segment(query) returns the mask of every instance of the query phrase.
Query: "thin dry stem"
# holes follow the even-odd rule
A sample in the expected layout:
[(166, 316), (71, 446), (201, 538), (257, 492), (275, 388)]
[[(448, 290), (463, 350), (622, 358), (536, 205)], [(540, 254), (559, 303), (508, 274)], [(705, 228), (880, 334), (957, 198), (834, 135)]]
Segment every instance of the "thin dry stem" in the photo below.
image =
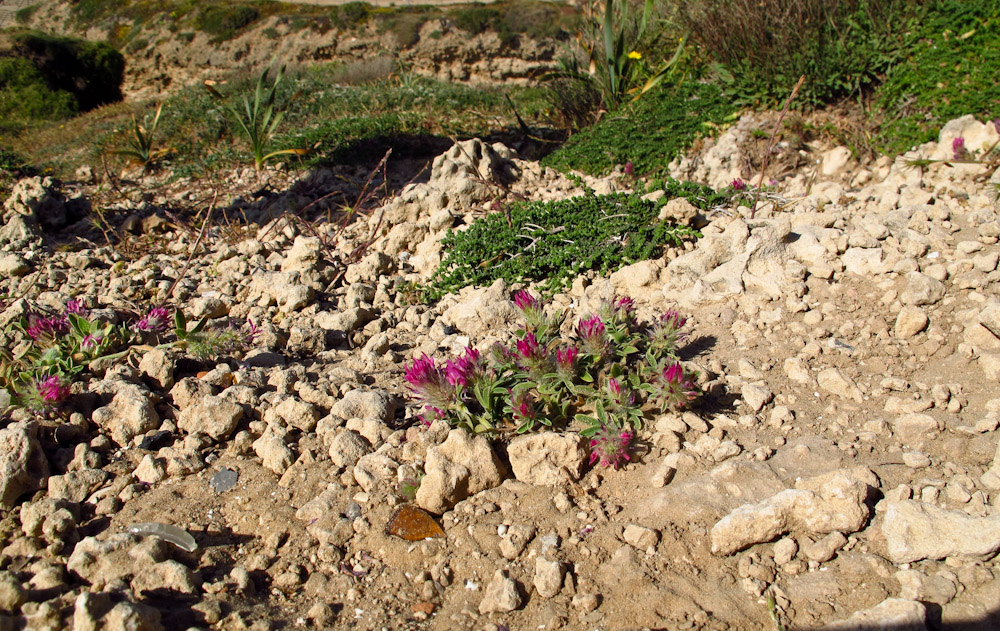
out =
[(760, 191), (764, 181), (772, 149), (776, 138), (784, 118), (789, 110), (790, 104), (797, 95), (806, 78), (803, 74), (796, 84), (785, 102), (774, 129), (770, 137), (763, 161), (759, 180), (755, 191), (754, 202), (751, 212), (750, 218), (753, 219), (757, 210), (759, 199)]

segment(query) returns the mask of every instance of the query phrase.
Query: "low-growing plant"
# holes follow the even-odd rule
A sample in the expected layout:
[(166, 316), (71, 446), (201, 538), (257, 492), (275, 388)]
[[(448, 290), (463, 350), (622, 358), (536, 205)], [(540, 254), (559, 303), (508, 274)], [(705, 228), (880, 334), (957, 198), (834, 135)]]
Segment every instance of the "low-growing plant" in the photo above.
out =
[(97, 317), (79, 300), (69, 300), (61, 313), (31, 312), (0, 333), (5, 343), (0, 350), (0, 385), (11, 397), (12, 404), (41, 415), (55, 414), (71, 395), (70, 386), (91, 362), (119, 360), (132, 353), (144, 352), (152, 347), (185, 349), (195, 356), (201, 358), (228, 356), (244, 352), (259, 334), (259, 328), (250, 320), (242, 328), (233, 322), (209, 325), (205, 318), (190, 328), (182, 311), (160, 306), (151, 308), (147, 313), (127, 324), (110, 324)]
[(494, 213), (476, 221), (465, 230), (449, 232), (443, 240), (444, 259), (432, 277), (432, 296), (439, 296), (471, 284), (486, 285), (501, 277), (509, 282), (542, 281), (545, 290), (555, 290), (566, 285), (577, 275), (592, 270), (602, 273), (613, 271), (627, 264), (658, 256), (664, 247), (701, 236), (689, 226), (674, 225), (657, 219), (660, 206), (666, 203), (668, 195), (655, 204), (635, 194), (616, 193), (602, 196), (587, 195), (553, 202), (514, 202), (502, 213)]
[(270, 143), (284, 117), (284, 113), (276, 102), (277, 91), (284, 75), (285, 66), (280, 66), (273, 80), (268, 83), (269, 67), (265, 69), (258, 78), (252, 100), (247, 94), (242, 97), (242, 110), (229, 103), (215, 87), (215, 82), (205, 81), (205, 85), (213, 97), (223, 102), (237, 123), (240, 131), (249, 139), (256, 169), (260, 170), (268, 160), (281, 155), (304, 155), (308, 151), (304, 149), (281, 149), (265, 153), (267, 147)]
[(936, 139), (938, 133), (947, 121), (972, 113), (982, 120), (1000, 116), (1000, 83), (996, 80), (1000, 67), (1000, 4), (989, 0), (946, 0), (931, 3), (910, 31), (913, 42), (907, 49), (907, 55), (887, 71), (884, 80), (875, 92), (874, 104), (880, 124), (874, 140), (877, 149), (892, 154), (900, 154), (922, 143)]
[(169, 154), (169, 149), (161, 147), (156, 148), (156, 133), (162, 111), (164, 105), (160, 104), (150, 122), (148, 114), (144, 115), (142, 123), (138, 122), (133, 113), (131, 120), (131, 128), (124, 133), (125, 147), (120, 149), (112, 150), (113, 154), (127, 157), (145, 169), (151, 168), (156, 162)]
[(260, 17), (259, 11), (253, 6), (246, 4), (239, 4), (231, 5), (227, 3), (222, 5), (210, 5), (203, 8), (197, 17), (196, 22), (198, 29), (213, 36), (213, 42), (222, 42), (234, 37)]
[(563, 171), (576, 170), (595, 175), (604, 174), (631, 160), (637, 175), (658, 175), (666, 172), (668, 164), (690, 146), (697, 137), (709, 135), (735, 112), (735, 106), (725, 98), (717, 86), (689, 81), (677, 86), (661, 85), (648, 96), (626, 106), (614, 114), (603, 117), (598, 123), (574, 135), (558, 149), (541, 160), (542, 164)]
[(643, 427), (648, 414), (689, 408), (701, 395), (693, 374), (678, 360), (678, 344), (683, 341), (686, 319), (672, 309), (652, 323), (637, 321), (633, 300), (621, 297), (603, 305), (598, 313), (582, 316), (567, 336), (560, 332), (568, 313), (548, 311), (539, 299), (525, 290), (513, 296), (526, 324), (509, 346), (497, 344), (486, 353), (467, 347), (461, 355), (440, 365), (425, 354), (406, 365), (405, 379), (422, 408), (420, 418), (426, 425), (442, 418), (451, 425), (477, 433), (496, 435), (521, 434), (542, 428), (574, 429), (590, 440), (591, 462), (614, 468), (627, 461), (635, 432)]

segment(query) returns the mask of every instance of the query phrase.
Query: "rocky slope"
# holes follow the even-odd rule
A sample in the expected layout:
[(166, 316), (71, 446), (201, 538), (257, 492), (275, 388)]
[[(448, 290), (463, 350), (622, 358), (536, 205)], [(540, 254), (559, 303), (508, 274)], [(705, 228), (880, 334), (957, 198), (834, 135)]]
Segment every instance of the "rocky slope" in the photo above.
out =
[[(505, 195), (550, 200), (583, 192), (574, 181), (516, 157), (507, 148), (470, 141), (437, 158), (428, 181), (411, 185), (345, 229), (335, 222), (292, 220), (324, 214), (321, 183), (344, 181), (347, 172), (273, 175), (274, 194), (251, 200), (260, 183), (252, 173), (233, 174), (219, 212), (247, 219), (201, 237), (167, 213), (198, 194), (149, 179), (126, 186), (116, 208), (151, 232), (141, 248), (94, 246), (82, 240), (70, 251), (48, 247), (41, 231), (85, 234), (86, 200), (113, 193), (94, 185), (60, 191), (49, 179), (23, 180), (7, 202), (0, 237), (0, 292), (11, 298), (0, 318), (4, 327), (35, 304), (58, 311), (72, 297), (111, 319), (169, 298), (193, 317), (252, 319), (262, 325), (257, 348), (243, 357), (207, 366), (176, 350), (156, 350), (82, 374), (66, 420), (47, 420), (16, 412), (0, 430), (0, 629), (529, 629), (760, 629), (774, 626), (768, 606), (787, 629), (994, 629), (1000, 620), (1000, 444), (1000, 242), (999, 172), (974, 163), (910, 168), (886, 158), (862, 168), (844, 147), (818, 148), (753, 218), (746, 207), (713, 210), (697, 243), (604, 277), (582, 277), (550, 304), (582, 316), (613, 296), (633, 297), (644, 320), (677, 306), (690, 318), (685, 360), (700, 372), (705, 401), (693, 411), (650, 418), (630, 462), (618, 471), (588, 465), (587, 444), (572, 434), (542, 433), (494, 443), (442, 424), (421, 427), (402, 378), (404, 362), (425, 352), (439, 359), (509, 339), (519, 324), (507, 285), (466, 289), (431, 306), (409, 303), (402, 281), (422, 281), (440, 258), (440, 239), (448, 228), (470, 222)], [(673, 164), (675, 173), (720, 186), (740, 175), (753, 120), (746, 118), (697, 155)], [(414, 502), (436, 514), (444, 536), (411, 542), (399, 537), (400, 482), (425, 473)], [(914, 155), (947, 159), (958, 136), (974, 151), (998, 140), (997, 130), (969, 118), (953, 122)], [(599, 192), (624, 186), (613, 179), (583, 181)]]
[[(372, 23), (357, 31), (302, 28), (280, 15), (260, 19), (232, 39), (215, 43), (212, 36), (203, 32), (179, 32), (169, 15), (164, 14), (152, 18), (141, 26), (141, 32), (132, 34), (133, 40), (145, 44), (122, 49), (127, 61), (123, 92), (129, 100), (155, 99), (184, 86), (199, 84), (207, 79), (221, 79), (235, 72), (258, 72), (276, 59), (292, 68), (335, 61), (346, 66), (345, 81), (387, 77), (393, 73), (405, 72), (452, 82), (476, 84), (529, 84), (552, 67), (557, 56), (564, 52), (565, 44), (552, 40), (535, 40), (521, 36), (511, 42), (503, 43), (496, 33), (486, 32), (471, 36), (446, 19), (429, 20), (420, 26), (415, 42), (401, 42), (392, 30), (381, 31)], [(107, 41), (110, 32), (122, 28), (117, 24), (99, 23), (80, 33), (67, 2), (41, 1), (26, 25), (44, 31), (84, 37), (93, 41)]]

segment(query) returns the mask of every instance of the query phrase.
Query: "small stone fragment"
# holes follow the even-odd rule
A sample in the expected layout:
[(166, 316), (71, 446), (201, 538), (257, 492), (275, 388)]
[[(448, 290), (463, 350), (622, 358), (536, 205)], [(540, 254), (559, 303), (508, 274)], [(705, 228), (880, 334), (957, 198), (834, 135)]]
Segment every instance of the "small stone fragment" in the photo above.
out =
[(232, 469), (226, 468), (222, 468), (212, 476), (209, 483), (210, 487), (218, 493), (223, 493), (233, 488), (238, 480), (238, 472)]
[(497, 570), (485, 590), (484, 596), (478, 607), (479, 614), (500, 613), (507, 613), (518, 609), (522, 604), (522, 598), (516, 582), (507, 576), (503, 570)]
[(625, 527), (623, 534), (623, 539), (632, 546), (643, 551), (655, 546), (659, 541), (660, 536), (658, 531), (634, 524), (630, 524)]
[(551, 598), (558, 594), (561, 590), (563, 582), (565, 571), (563, 564), (557, 561), (551, 561), (541, 556), (536, 559), (533, 583), (538, 594), (544, 598)]

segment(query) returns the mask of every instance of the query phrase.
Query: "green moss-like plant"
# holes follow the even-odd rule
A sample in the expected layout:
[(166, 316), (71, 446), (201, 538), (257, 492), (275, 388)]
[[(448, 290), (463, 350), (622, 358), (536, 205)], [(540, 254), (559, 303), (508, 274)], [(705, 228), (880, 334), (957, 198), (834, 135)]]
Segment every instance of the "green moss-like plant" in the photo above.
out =
[(708, 132), (712, 126), (723, 122), (734, 113), (736, 108), (724, 98), (718, 86), (688, 82), (678, 86), (666, 86), (655, 89), (630, 105), (570, 138), (562, 147), (542, 160), (542, 164), (561, 170), (576, 170), (591, 174), (607, 174), (614, 166), (632, 162), (636, 174), (659, 174), (665, 172), (668, 163), (689, 147), (695, 138)]
[[(503, 213), (495, 213), (475, 222), (464, 231), (450, 231), (443, 241), (444, 260), (433, 275), (428, 297), (435, 298), (471, 284), (487, 285), (502, 277), (509, 282), (542, 281), (543, 286), (553, 291), (565, 286), (577, 275), (591, 270), (604, 274), (635, 262), (659, 256), (664, 248), (701, 235), (695, 230), (657, 220), (659, 208), (673, 197), (669, 190), (657, 203), (645, 200), (638, 194), (587, 195), (553, 202), (516, 202)], [(701, 193), (712, 190), (699, 187), (688, 191), (693, 203), (704, 207), (708, 202)]]
[(947, 0), (935, 4), (919, 25), (918, 42), (905, 61), (891, 70), (876, 94), (875, 104), (887, 118), (875, 140), (880, 149), (891, 154), (901, 153), (918, 144), (936, 139), (939, 130), (948, 120), (969, 114), (988, 120), (1000, 116), (1000, 17), (1000, 5), (990, 0)]

